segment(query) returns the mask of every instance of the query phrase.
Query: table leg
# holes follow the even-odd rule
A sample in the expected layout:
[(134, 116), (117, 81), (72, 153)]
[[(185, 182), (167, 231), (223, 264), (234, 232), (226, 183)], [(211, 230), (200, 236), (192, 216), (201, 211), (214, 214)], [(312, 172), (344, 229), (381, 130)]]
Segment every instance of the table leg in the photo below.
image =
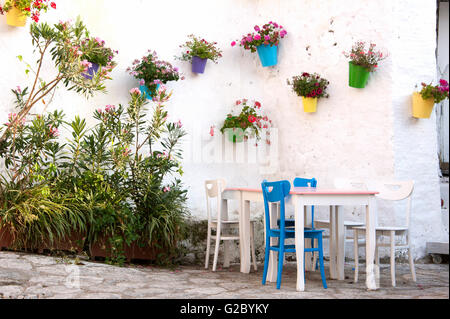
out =
[[(308, 252), (306, 253), (305, 254), (305, 271), (311, 271), (315, 268), (313, 267), (311, 257), (312, 259), (312, 253)], [(312, 226), (311, 212), (309, 211), (307, 206), (304, 206), (304, 225), (308, 227), (310, 227), (311, 224)], [(307, 239), (304, 244), (306, 249), (307, 248), (311, 248), (311, 240)], [(311, 210), (311, 205), (310, 208)]]
[[(269, 255), (269, 259), (268, 272), (266, 280), (270, 282), (276, 282), (277, 278), (278, 263), (277, 261), (278, 253), (274, 251), (270, 251)], [(277, 228), (277, 220), (279, 217), (279, 205), (276, 204), (278, 203), (271, 203), (270, 206), (270, 219), (271, 223), (270, 228)], [(272, 237), (271, 237), (270, 242), (271, 240), (270, 245), (274, 246), (275, 244), (276, 246), (278, 238)]]
[(336, 256), (336, 264), (337, 276), (338, 280), (344, 280), (345, 278), (344, 272), (345, 258), (345, 238), (344, 219), (343, 212), (339, 206), (335, 206), (336, 238), (337, 253)]
[(334, 206), (330, 206), (330, 214), (329, 212), (330, 224), (329, 222), (330, 227), (329, 232), (330, 230), (329, 239), (329, 256), (330, 260), (329, 264), (330, 270), (330, 278), (333, 279), (337, 279), (336, 262), (336, 251), (337, 247), (336, 242), (336, 217), (334, 211)]
[(297, 269), (297, 280), (296, 291), (305, 291), (304, 268), (304, 216), (303, 214), (304, 210), (304, 206), (300, 198), (299, 198), (294, 201), (295, 213), (295, 245), (296, 249)]
[[(230, 257), (231, 245), (230, 241), (226, 240), (222, 242), (224, 242), (224, 260), (223, 267), (227, 269), (230, 265)], [(221, 210), (222, 216), (222, 220), (228, 220), (228, 203), (227, 199), (222, 199), (222, 205)], [(225, 225), (222, 225), (222, 229), (226, 232), (229, 232), (229, 228)]]
[(366, 206), (366, 285), (369, 290), (377, 290), (377, 281), (375, 267), (379, 267), (374, 264), (375, 253), (376, 237), (376, 233), (375, 231), (377, 215), (376, 200), (374, 196), (369, 196), (369, 205)]
[(241, 261), (241, 272), (245, 273), (249, 273), (251, 264), (250, 263), (250, 201), (244, 200), (242, 194), (241, 196), (240, 221), (239, 225), (240, 237)]

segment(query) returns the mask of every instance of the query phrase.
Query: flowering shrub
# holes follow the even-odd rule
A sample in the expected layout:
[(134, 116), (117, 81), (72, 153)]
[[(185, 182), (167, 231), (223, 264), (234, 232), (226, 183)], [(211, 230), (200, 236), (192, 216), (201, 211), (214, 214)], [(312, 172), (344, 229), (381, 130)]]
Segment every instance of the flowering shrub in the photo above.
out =
[[(58, 84), (63, 83), (68, 89), (91, 96), (97, 91), (104, 91), (105, 87), (103, 83), (106, 79), (110, 79), (109, 73), (115, 63), (112, 61), (107, 62), (107, 66), (99, 72), (91, 81), (87, 81), (83, 75), (86, 71), (89, 65), (87, 61), (80, 58), (86, 54), (90, 54), (92, 49), (84, 47), (82, 43), (84, 37), (89, 35), (89, 32), (84, 25), (79, 18), (74, 24), (67, 22), (61, 22), (51, 27), (47, 23), (31, 24), (30, 31), (32, 41), (35, 51), (40, 53), (35, 68), (27, 63), (26, 73), (29, 73), (33, 68), (34, 77), (31, 88), (26, 87), (22, 90), (19, 86), (12, 90), (16, 97), (17, 115), (11, 119), (10, 124), (5, 130), (0, 138), (0, 148), (7, 138), (8, 134), (14, 135), (14, 132), (26, 117), (35, 104), (41, 101), (46, 105), (45, 98), (54, 94)], [(48, 53), (50, 53), (55, 67), (58, 71), (54, 77), (42, 79), (42, 63), (45, 59)], [(19, 60), (22, 60), (22, 56), (18, 56)]]
[(2, 8), (0, 5), (0, 14), (10, 11), (14, 7), (20, 11), (27, 16), (31, 16), (32, 20), (39, 23), (40, 11), (46, 12), (50, 7), (56, 10), (56, 3), (52, 1), (49, 4), (49, 0), (7, 0)]
[(272, 122), (267, 116), (262, 114), (261, 109), (261, 103), (257, 101), (252, 101), (251, 103), (246, 99), (242, 99), (235, 102), (235, 107), (242, 107), (238, 115), (234, 115), (233, 111), (228, 114), (221, 129), (220, 130), (222, 134), (225, 132), (225, 129), (233, 128), (234, 129), (242, 129), (244, 132), (244, 138), (248, 139), (249, 136), (256, 135), (257, 140), (261, 139), (261, 129), (267, 129), (272, 126)]
[(434, 99), (434, 103), (439, 103), (445, 99), (449, 99), (449, 84), (446, 80), (442, 79), (440, 79), (439, 84), (434, 86), (431, 84), (421, 83), (422, 87), (422, 90), (418, 93), (420, 93), (423, 99), (427, 99), (432, 98)]
[(235, 46), (238, 41), (240, 47), (245, 47), (243, 48), (252, 52), (255, 52), (257, 46), (262, 45), (278, 46), (279, 40), (283, 38), (287, 35), (287, 31), (280, 25), (274, 22), (270, 21), (269, 23), (263, 25), (261, 29), (257, 24), (254, 28), (255, 32), (249, 33), (243, 36), (239, 42), (238, 40), (231, 42), (231, 46)]
[(367, 51), (366, 50), (366, 43), (362, 41), (359, 41), (355, 44), (354, 44), (350, 52), (343, 52), (344, 56), (351, 59), (350, 60), (352, 64), (362, 66), (370, 72), (374, 72), (378, 67), (378, 63), (386, 58), (387, 54), (380, 51), (375, 51), (376, 44), (371, 43)]
[[(153, 93), (156, 89), (158, 84), (165, 84), (170, 81), (178, 81), (180, 78), (180, 74), (177, 67), (173, 67), (171, 63), (164, 61), (158, 60), (157, 52), (148, 50), (148, 55), (141, 58), (141, 60), (137, 59), (133, 60), (132, 67), (127, 67), (127, 72), (128, 72), (140, 81), (140, 85), (144, 85)], [(185, 77), (181, 76), (181, 81)]]
[(184, 48), (184, 52), (182, 53), (181, 57), (176, 57), (179, 59), (185, 61), (191, 61), (193, 56), (196, 56), (202, 59), (209, 59), (215, 63), (217, 63), (217, 60), (222, 57), (222, 51), (215, 46), (218, 42), (209, 42), (204, 39), (200, 39), (195, 36), (191, 34), (192, 35), (187, 36), (192, 39), (188, 41), (184, 44), (179, 47)]
[(326, 93), (326, 89), (329, 83), (329, 81), (323, 78), (321, 78), (319, 74), (315, 73), (311, 74), (305, 72), (300, 76), (293, 76), (291, 81), (287, 80), (288, 85), (292, 85), (293, 91), (297, 93), (298, 96), (308, 97), (315, 98), (319, 98), (323, 97), (328, 98), (329, 94)]

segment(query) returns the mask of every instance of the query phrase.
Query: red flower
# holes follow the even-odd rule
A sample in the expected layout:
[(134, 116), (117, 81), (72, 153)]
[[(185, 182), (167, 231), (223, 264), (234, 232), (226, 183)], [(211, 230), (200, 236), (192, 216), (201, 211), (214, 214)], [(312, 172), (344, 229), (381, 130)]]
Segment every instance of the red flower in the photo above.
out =
[(236, 103), (236, 105), (238, 105), (242, 103), (240, 100), (237, 100)]
[(253, 123), (257, 120), (255, 116), (249, 115), (248, 117), (248, 121), (251, 123)]
[(51, 2), (51, 4), (50, 4), (53, 9), (56, 9), (56, 5), (55, 2)]
[(255, 105), (258, 109), (259, 108), (261, 107), (261, 103), (257, 101), (256, 100)]

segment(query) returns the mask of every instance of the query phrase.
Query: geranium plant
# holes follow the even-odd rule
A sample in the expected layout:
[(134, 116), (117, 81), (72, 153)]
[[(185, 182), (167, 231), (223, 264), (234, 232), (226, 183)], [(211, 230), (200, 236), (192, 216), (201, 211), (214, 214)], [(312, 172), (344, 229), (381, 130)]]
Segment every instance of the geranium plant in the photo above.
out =
[(311, 98), (320, 98), (324, 97), (328, 99), (329, 95), (326, 91), (329, 81), (324, 78), (320, 77), (320, 75), (316, 73), (311, 74), (304, 71), (301, 76), (293, 76), (291, 80), (287, 80), (288, 85), (292, 85), (292, 90), (299, 96)]
[(275, 22), (270, 21), (270, 22), (265, 24), (260, 28), (257, 24), (254, 27), (255, 32), (249, 33), (247, 35), (243, 35), (240, 41), (238, 40), (232, 42), (231, 45), (234, 46), (238, 43), (243, 48), (252, 52), (256, 52), (258, 46), (263, 45), (278, 46), (280, 39), (284, 38), (287, 34), (287, 31), (280, 25)]
[(216, 63), (218, 59), (222, 57), (222, 51), (216, 47), (217, 42), (209, 42), (202, 38), (201, 39), (192, 34), (188, 36), (190, 39), (182, 45), (180, 45), (180, 48), (183, 48), (183, 52), (181, 56), (175, 58), (185, 61), (192, 61), (192, 57), (196, 56), (202, 59), (208, 59)]
[(140, 59), (135, 59), (132, 64), (132, 67), (128, 67), (127, 70), (130, 74), (140, 81), (140, 85), (145, 85), (150, 92), (155, 92), (159, 84), (165, 84), (170, 81), (178, 81), (179, 79), (183, 80), (184, 76), (180, 76), (180, 74), (177, 67), (172, 66), (172, 64), (166, 61), (159, 60), (156, 52), (154, 51), (148, 50), (148, 54)]
[[(243, 138), (247, 139), (251, 136), (256, 136), (257, 141), (261, 139), (261, 130), (271, 128), (272, 122), (267, 116), (262, 113), (261, 107), (261, 103), (257, 101), (250, 101), (246, 99), (240, 99), (235, 102), (235, 108), (227, 116), (220, 130), (223, 135), (227, 129), (232, 129), (233, 133), (239, 134), (239, 132), (243, 132)], [(238, 112), (234, 111), (239, 107), (241, 108)]]
[(38, 22), (39, 20), (40, 14), (42, 11), (45, 12), (50, 8), (56, 9), (56, 3), (52, 1), (48, 0), (6, 0), (4, 7), (0, 6), (0, 13), (3, 14), (3, 12), (8, 12), (14, 8), (18, 9), (22, 14), (26, 16), (31, 16), (33, 21)]
[(444, 100), (449, 98), (449, 85), (447, 81), (443, 79), (440, 79), (439, 84), (440, 85), (435, 85), (423, 83), (421, 83), (422, 87), (421, 91), (419, 92), (423, 99), (426, 100), (431, 98), (433, 99), (435, 104), (439, 103)]
[(350, 59), (351, 63), (358, 65), (364, 68), (370, 72), (374, 72), (378, 67), (378, 63), (388, 57), (387, 53), (380, 52), (375, 50), (376, 44), (370, 43), (368, 48), (366, 48), (367, 44), (363, 41), (357, 41), (353, 46), (350, 52), (343, 52), (344, 56)]

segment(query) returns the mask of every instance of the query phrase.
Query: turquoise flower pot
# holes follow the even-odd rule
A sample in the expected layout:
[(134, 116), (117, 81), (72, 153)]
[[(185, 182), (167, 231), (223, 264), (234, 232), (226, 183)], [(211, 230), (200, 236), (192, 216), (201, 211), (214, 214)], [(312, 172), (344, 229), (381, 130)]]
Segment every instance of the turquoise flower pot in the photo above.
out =
[[(140, 87), (139, 88), (142, 93), (142, 95), (146, 97), (148, 99), (152, 99), (154, 92), (150, 92), (147, 87), (146, 85), (140, 85)], [(156, 90), (158, 90), (160, 86), (160, 84), (157, 84)]]
[(277, 46), (273, 45), (274, 46), (266, 45), (259, 45), (258, 47), (257, 45), (257, 50), (262, 66), (265, 67), (273, 66), (277, 64)]

